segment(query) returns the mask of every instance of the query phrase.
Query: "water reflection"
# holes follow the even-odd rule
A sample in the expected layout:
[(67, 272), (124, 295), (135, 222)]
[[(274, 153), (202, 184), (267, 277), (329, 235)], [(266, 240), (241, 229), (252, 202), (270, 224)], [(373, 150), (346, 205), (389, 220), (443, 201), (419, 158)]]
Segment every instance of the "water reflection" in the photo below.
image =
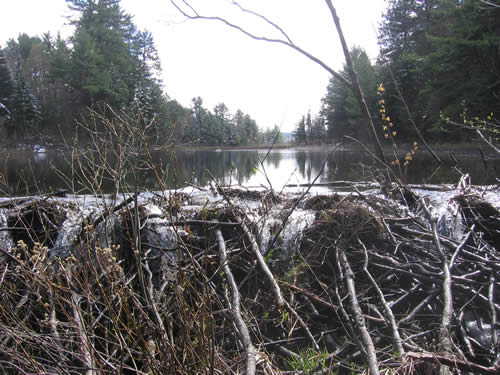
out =
[[(221, 150), (215, 151), (197, 150), (157, 151), (151, 155), (156, 166), (162, 181), (151, 169), (133, 171), (127, 174), (123, 186), (135, 186), (136, 180), (141, 190), (159, 190), (165, 187), (173, 189), (192, 184), (205, 187), (213, 177), (221, 184), (238, 184), (252, 186), (268, 186), (270, 182), (273, 188), (280, 189), (286, 184), (298, 184), (312, 182), (319, 173), (319, 181), (333, 181), (344, 180), (353, 181), (376, 180), (378, 172), (371, 157), (363, 152), (335, 152), (329, 155), (322, 169), (328, 150), (303, 150), (285, 149), (268, 152), (264, 150)], [(13, 195), (47, 193), (58, 189), (65, 189), (88, 193), (93, 190), (104, 193), (114, 192), (115, 185), (110, 176), (103, 176), (97, 188), (89, 189), (87, 176), (93, 172), (83, 172), (88, 166), (76, 164), (69, 153), (50, 151), (42, 155), (25, 151), (3, 152), (2, 157), (3, 162), (0, 166), (0, 187), (2, 195)], [(436, 171), (436, 165), (431, 157), (421, 152), (411, 163), (408, 169), (401, 171), (401, 178), (409, 183), (455, 183), (460, 176), (451, 160)], [(496, 184), (497, 163), (491, 160), (485, 168), (479, 156), (468, 155), (459, 159), (461, 170), (470, 174), (473, 184)], [(116, 165), (116, 161), (111, 161), (109, 165)], [(400, 172), (396, 168), (395, 173), (399, 176)]]

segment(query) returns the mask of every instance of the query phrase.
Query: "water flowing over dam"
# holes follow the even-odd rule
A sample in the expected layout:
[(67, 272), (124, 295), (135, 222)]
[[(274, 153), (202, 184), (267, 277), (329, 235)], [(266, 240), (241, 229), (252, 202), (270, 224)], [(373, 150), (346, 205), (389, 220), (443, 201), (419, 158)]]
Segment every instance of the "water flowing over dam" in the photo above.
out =
[[(228, 187), (186, 188), (174, 191), (98, 196), (56, 195), (0, 199), (0, 268), (2, 295), (0, 304), (11, 318), (3, 321), (2, 351), (11, 355), (11, 363), (22, 363), (13, 350), (20, 345), (26, 353), (33, 353), (40, 343), (47, 343), (32, 366), (49, 371), (62, 366), (78, 368), (95, 367), (106, 373), (120, 361), (130, 374), (170, 364), (175, 351), (191, 349), (190, 369), (199, 369), (195, 358), (215, 356), (234, 370), (243, 364), (232, 363), (237, 352), (255, 357), (264, 374), (293, 366), (293, 358), (313, 353), (323, 357), (316, 364), (321, 371), (321, 363), (337, 361), (338, 373), (345, 373), (353, 363), (361, 366), (371, 354), (391, 366), (402, 366), (401, 358), (422, 371), (425, 362), (434, 367), (436, 357), (447, 366), (459, 350), (470, 362), (456, 362), (456, 368), (487, 373), (498, 369), (500, 296), (498, 275), (500, 234), (500, 202), (498, 186), (469, 186), (463, 181), (457, 185), (412, 186), (351, 183), (289, 188), (279, 193), (271, 190)], [(66, 353), (59, 364), (50, 359), (58, 352)], [(209, 336), (203, 336), (207, 327), (211, 327)], [(92, 337), (93, 344), (86, 343), (85, 337)], [(212, 344), (198, 344), (207, 338)]]

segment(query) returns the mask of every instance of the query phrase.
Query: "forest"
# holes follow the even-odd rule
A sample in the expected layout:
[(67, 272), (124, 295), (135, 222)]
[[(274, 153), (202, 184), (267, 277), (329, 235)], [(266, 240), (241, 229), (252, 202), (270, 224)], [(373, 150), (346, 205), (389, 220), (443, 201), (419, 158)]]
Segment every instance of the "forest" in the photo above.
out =
[(185, 108), (166, 95), (164, 85), (161, 79), (161, 65), (152, 35), (149, 31), (137, 29), (130, 16), (122, 8), (119, 0), (84, 1), (72, 0), (67, 3), (76, 16), (70, 21), (74, 28), (74, 34), (66, 39), (46, 33), (40, 36), (32, 36), (22, 33), (15, 39), (10, 39), (5, 47), (0, 49), (0, 109), (11, 118), (5, 122), (6, 136), (11, 142), (40, 134), (56, 136), (60, 135), (71, 136), (76, 132), (76, 121), (85, 121), (90, 109), (101, 112), (112, 109), (124, 109), (131, 114), (140, 114), (142, 121), (151, 128), (151, 133), (159, 134), (158, 143), (178, 143), (242, 145), (256, 143), (266, 136), (265, 132), (260, 135), (255, 120), (238, 109), (233, 115), (224, 103), (220, 103), (211, 110), (204, 107), (202, 98), (194, 96), (191, 108)]
[[(76, 123), (85, 119), (89, 109), (105, 112), (107, 108), (124, 109), (131, 113), (139, 113), (143, 122), (149, 125), (152, 133), (162, 135), (156, 138), (157, 143), (224, 145), (242, 145), (272, 142), (279, 131), (279, 126), (263, 131), (250, 115), (237, 110), (233, 113), (222, 101), (212, 109), (205, 108), (202, 97), (194, 96), (190, 107), (186, 108), (165, 93), (169, 91), (161, 79), (161, 67), (152, 34), (146, 30), (139, 30), (117, 0), (84, 1), (68, 0), (68, 6), (76, 13), (71, 20), (75, 33), (66, 39), (46, 33), (39, 36), (23, 34), (9, 40), (4, 48), (0, 48), (0, 110), (6, 119), (3, 130), (11, 144), (31, 135), (74, 136), (77, 127)], [(498, 121), (495, 116), (500, 110), (500, 8), (497, 1), (462, 0), (389, 0), (378, 30), (380, 52), (374, 63), (360, 46), (351, 47), (350, 54), (372, 116), (380, 123), (377, 129), (381, 137), (413, 141), (417, 131), (433, 142), (462, 142), (470, 139), (470, 130), (482, 128), (494, 142), (498, 136)], [(368, 136), (358, 103), (350, 87), (333, 75), (326, 89), (320, 113), (305, 115), (297, 121), (294, 137), (297, 144), (333, 143), (347, 135), (366, 143)], [(348, 81), (348, 66), (338, 73)], [(382, 98), (377, 87), (384, 87)]]
[[(399, 139), (413, 140), (417, 131), (410, 121), (428, 139), (437, 143), (445, 141), (460, 142), (469, 139), (471, 127), (489, 127), (494, 139), (498, 133), (498, 121), (495, 117), (500, 111), (500, 6), (498, 1), (460, 0), (390, 0), (378, 30), (380, 51), (377, 61), (373, 65), (363, 48), (354, 46), (350, 52), (362, 88), (373, 118), (381, 118), (380, 112), (385, 110), (391, 121), (392, 132), (396, 131)], [(335, 78), (331, 78), (324, 97), (322, 110), (313, 122), (306, 116), (298, 122), (295, 134), (299, 143), (314, 143), (318, 132), (312, 124), (324, 122), (329, 140), (340, 138), (346, 134), (366, 142), (367, 136), (358, 104), (351, 89)], [(377, 94), (377, 88), (381, 84), (385, 91), (381, 99)], [(378, 129), (381, 136), (388, 134), (381, 123)], [(340, 74), (348, 79), (347, 65)]]

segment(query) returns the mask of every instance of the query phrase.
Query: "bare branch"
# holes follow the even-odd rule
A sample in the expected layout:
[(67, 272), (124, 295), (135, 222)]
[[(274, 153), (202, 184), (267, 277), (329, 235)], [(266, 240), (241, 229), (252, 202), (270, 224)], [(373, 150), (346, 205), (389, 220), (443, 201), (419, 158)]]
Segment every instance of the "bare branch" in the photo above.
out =
[(473, 363), (463, 359), (458, 358), (455, 356), (449, 356), (425, 352), (421, 353), (412, 352), (408, 352), (407, 355), (408, 358), (418, 359), (435, 362), (439, 364), (445, 365), (466, 371), (470, 371), (477, 374), (498, 374), (500, 370), (500, 366), (488, 367)]
[(426, 141), (413, 119), (411, 112), (402, 93), (399, 85), (391, 69), (388, 66), (387, 68), (389, 71), (395, 88), (398, 95), (398, 99), (402, 102), (404, 108), (407, 114), (409, 122), (411, 123), (419, 138), (433, 157), (439, 164), (443, 164), (438, 156)]
[(403, 347), (401, 338), (394, 315), (390, 307), (385, 298), (384, 294), (373, 277), (368, 270), (368, 252), (364, 243), (358, 237), (358, 241), (361, 245), (364, 251), (365, 255), (365, 262), (363, 268), (371, 283), (377, 292), (377, 293), (386, 312), (387, 318), (391, 326), (395, 346), (400, 356), (404, 356), (405, 352)]
[[(430, 210), (425, 201), (422, 198), (420, 201), (424, 210), (427, 219), (431, 226), (433, 243), (441, 258), (441, 264), (444, 277), (442, 285), (443, 299), (444, 300), (440, 330), (439, 341), (440, 348), (446, 353), (452, 353), (451, 324), (453, 309), (452, 282), (450, 267), (445, 253), (442, 248), (437, 228), (437, 218), (431, 214)], [(449, 370), (445, 367), (441, 367), (441, 373), (449, 373)]]
[(345, 281), (351, 303), (351, 307), (355, 318), (356, 325), (359, 330), (367, 357), (367, 362), (370, 370), (370, 374), (376, 375), (380, 373), (374, 344), (368, 331), (364, 315), (359, 304), (354, 283), (354, 275), (344, 251), (341, 247), (337, 247), (337, 254), (340, 263), (345, 272)]
[(484, 135), (479, 129), (475, 128), (476, 133), (482, 138), (484, 142), (492, 148), (495, 152), (500, 154), (500, 149), (494, 145), (491, 141), (487, 139)]
[(280, 32), (290, 44), (294, 44), (290, 38), (287, 34), (280, 26), (275, 23), (271, 21), (266, 17), (258, 13), (251, 10), (245, 8), (240, 5), (237, 1), (233, 1), (233, 4), (242, 10), (243, 12), (251, 14), (257, 17), (262, 19), (267, 23), (272, 26)]
[(256, 368), (256, 352), (251, 340), (249, 331), (241, 315), (240, 296), (239, 291), (228, 262), (226, 248), (223, 236), (220, 229), (216, 229), (215, 232), (219, 247), (219, 254), (224, 271), (229, 285), (232, 298), (232, 314), (239, 333), (240, 338), (245, 348), (247, 359), (246, 374), (251, 375), (255, 374)]
[(500, 8), (500, 5), (487, 0), (479, 0), (483, 3), (492, 7)]
[[(229, 27), (239, 31), (245, 35), (255, 40), (281, 44), (293, 49), (319, 65), (330, 73), (338, 80), (348, 87), (351, 87), (351, 83), (348, 81), (341, 75), (321, 60), (315, 56), (293, 43), (287, 35), (283, 32), (281, 28), (274, 23), (270, 21), (265, 17), (255, 12), (250, 11), (240, 7), (244, 11), (252, 14), (264, 20), (269, 24), (280, 31), (285, 37), (285, 39), (270, 38), (254, 34), (240, 26), (229, 21), (221, 17), (215, 16), (205, 16), (201, 15), (190, 5), (184, 0), (183, 3), (188, 6), (192, 13), (191, 14), (182, 9), (176, 2), (175, 0), (171, 0), (171, 2), (176, 9), (185, 17), (193, 20), (197, 19), (214, 21), (222, 23)], [(240, 6), (236, 2), (235, 5)]]

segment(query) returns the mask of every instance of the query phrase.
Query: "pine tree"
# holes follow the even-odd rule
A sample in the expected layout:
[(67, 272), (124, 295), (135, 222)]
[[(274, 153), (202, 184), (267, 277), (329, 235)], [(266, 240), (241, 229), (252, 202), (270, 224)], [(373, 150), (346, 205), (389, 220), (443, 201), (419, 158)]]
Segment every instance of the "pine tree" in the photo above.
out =
[[(5, 114), (11, 111), (9, 109), (10, 99), (14, 91), (14, 86), (9, 67), (3, 53), (3, 51), (0, 47), (0, 103), (4, 108)], [(4, 115), (1, 112), (0, 115)]]
[(79, 18), (73, 21), (76, 28), (72, 41), (74, 46), (72, 57), (72, 86), (84, 93), (87, 106), (97, 102), (103, 102), (115, 106), (122, 107), (132, 102), (135, 93), (134, 68), (134, 61), (131, 51), (134, 38), (135, 29), (130, 16), (122, 11), (119, 0), (67, 0), (71, 9), (79, 13)]
[(312, 125), (312, 121), (310, 112), (308, 112), (305, 118), (305, 124), (306, 138), (306, 142), (307, 144), (311, 144), (314, 143), (313, 136)]
[(296, 143), (299, 144), (305, 144), (307, 143), (306, 122), (304, 115), (300, 121), (299, 121), (293, 134)]
[(166, 122), (166, 103), (163, 97), (161, 86), (161, 67), (159, 57), (151, 33), (147, 31), (137, 32), (134, 38), (132, 45), (132, 55), (135, 61), (134, 74), (135, 87), (134, 100), (135, 104), (140, 111), (145, 123), (151, 123), (155, 118), (159, 124)]
[(244, 117), (243, 121), (245, 140), (244, 138), (244, 143), (249, 144), (257, 144), (258, 128), (256, 121), (250, 117), (247, 113)]
[(319, 144), (327, 142), (326, 141), (326, 135), (325, 122), (324, 118), (320, 115), (315, 117), (312, 121), (311, 136), (311, 143), (315, 144)]
[(38, 105), (37, 100), (26, 83), (23, 72), (21, 60), (19, 59), (16, 70), (15, 81), (15, 88), (12, 97), (12, 124), (8, 131), (8, 138), (15, 138), (19, 133), (23, 134), (27, 131), (33, 130), (40, 120), (40, 111)]
[(500, 40), (500, 8), (484, 6), (481, 2), (472, 0), (391, 0), (383, 22), (379, 30), (381, 49), (381, 59), (392, 72), (382, 70), (381, 80), (386, 88), (386, 106), (390, 109), (393, 122), (398, 124), (401, 135), (411, 136), (413, 130), (408, 125), (408, 114), (393, 86), (393, 75), (420, 131), (429, 135), (441, 133), (440, 111), (445, 112), (447, 117), (458, 119), (465, 109), (475, 116), (483, 117), (492, 113), (498, 113), (500, 109), (497, 99), (500, 95), (499, 77), (500, 55), (498, 47)]
[[(359, 104), (354, 95), (353, 91), (342, 82), (332, 77), (327, 88), (327, 93), (323, 100), (322, 114), (326, 119), (328, 130), (328, 139), (335, 139), (341, 138), (345, 135), (351, 136), (363, 141), (367, 140), (369, 135), (363, 130), (367, 128), (362, 124), (364, 120), (359, 107)], [(359, 82), (364, 93), (368, 107), (373, 114), (376, 109), (376, 76), (375, 69), (372, 65), (365, 51), (358, 47), (351, 49), (351, 57), (358, 76)], [(347, 79), (347, 66), (339, 73)]]
[(191, 112), (192, 114), (192, 118), (191, 129), (187, 133), (188, 137), (186, 140), (191, 142), (198, 143), (202, 142), (202, 137), (205, 133), (204, 124), (206, 121), (207, 114), (207, 110), (203, 106), (203, 101), (201, 97), (197, 97), (192, 99), (192, 108)]
[[(500, 50), (500, 8), (482, 6), (481, 2), (469, 0), (462, 1), (454, 0), (445, 0), (434, 12), (435, 21), (429, 31), (428, 36), (431, 52), (426, 54), (424, 69), (428, 72), (430, 79), (425, 81), (425, 88), (422, 93), (427, 97), (432, 96), (435, 102), (434, 107), (444, 112), (449, 117), (459, 120), (465, 109), (471, 117), (485, 118), (491, 113), (500, 114)], [(439, 110), (429, 114), (430, 120), (437, 126), (439, 119)]]

